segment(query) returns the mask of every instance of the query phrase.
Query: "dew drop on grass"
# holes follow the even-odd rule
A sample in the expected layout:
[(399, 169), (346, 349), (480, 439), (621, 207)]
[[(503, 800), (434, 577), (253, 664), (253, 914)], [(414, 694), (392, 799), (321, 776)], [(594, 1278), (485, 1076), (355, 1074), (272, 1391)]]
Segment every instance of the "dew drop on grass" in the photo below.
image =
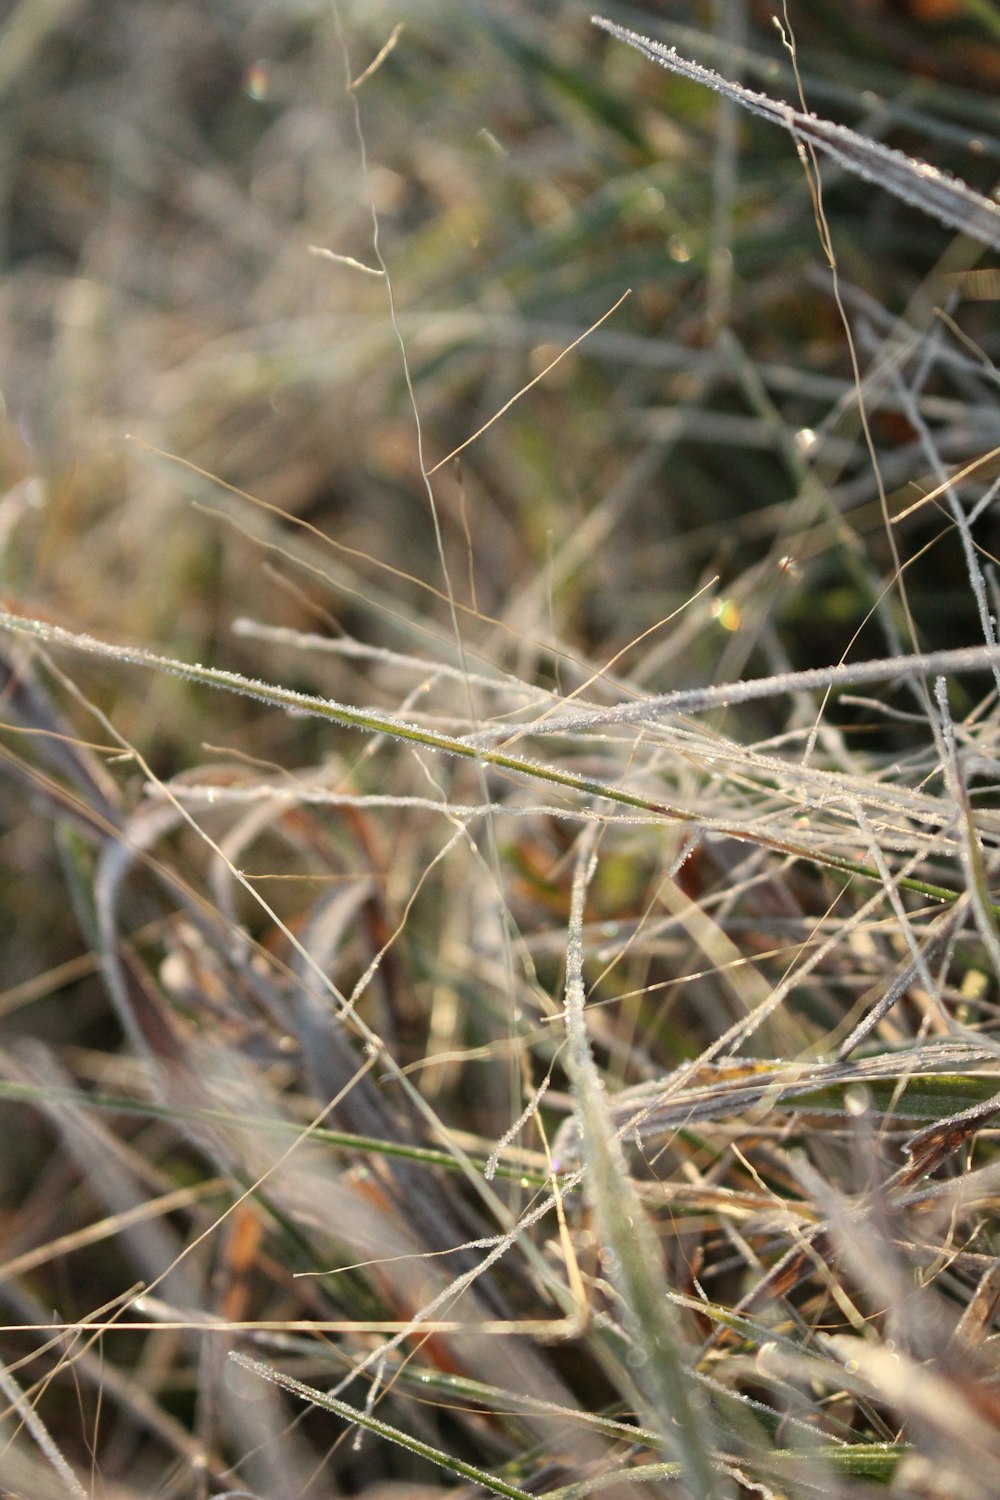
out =
[(711, 611), (712, 616), (723, 629), (732, 633), (738, 631), (742, 623), (742, 615), (738, 604), (733, 599), (718, 599), (712, 602)]
[(845, 1092), (844, 1100), (847, 1113), (854, 1118), (860, 1118), (868, 1112), (871, 1102), (870, 1092), (864, 1085), (856, 1084), (848, 1087)]
[(266, 63), (259, 60), (251, 64), (246, 71), (243, 84), (244, 90), (249, 97), (258, 102), (262, 102), (270, 98), (272, 85), (270, 74)]

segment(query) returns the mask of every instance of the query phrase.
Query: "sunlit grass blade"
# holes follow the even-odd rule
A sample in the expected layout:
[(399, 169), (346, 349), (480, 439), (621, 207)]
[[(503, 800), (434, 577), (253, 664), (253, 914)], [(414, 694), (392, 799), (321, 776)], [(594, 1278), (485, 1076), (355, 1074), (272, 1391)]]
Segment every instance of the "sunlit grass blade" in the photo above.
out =
[(841, 167), (893, 193), (903, 201), (956, 230), (966, 233), (992, 248), (1000, 248), (1000, 206), (956, 178), (841, 125), (835, 124), (744, 87), (697, 63), (678, 56), (675, 49), (631, 31), (607, 19), (594, 16), (593, 23), (672, 72), (702, 84), (787, 130), (798, 143), (812, 146), (833, 158)]

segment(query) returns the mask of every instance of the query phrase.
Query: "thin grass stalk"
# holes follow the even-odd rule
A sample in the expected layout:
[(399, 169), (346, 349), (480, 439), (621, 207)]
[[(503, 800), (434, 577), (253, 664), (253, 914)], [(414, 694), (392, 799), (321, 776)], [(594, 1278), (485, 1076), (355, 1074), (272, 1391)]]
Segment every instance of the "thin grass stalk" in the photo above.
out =
[(509, 1500), (530, 1500), (529, 1492), (503, 1481), (480, 1467), (467, 1463), (388, 1424), (367, 1411), (361, 1411), (336, 1397), (313, 1388), (260, 1361), (239, 1353), (232, 1353), (229, 1358), (243, 1369), (277, 1385), (311, 1404), (330, 1411), (350, 1423), (363, 1428), (384, 1440), (395, 1444), (460, 1478), (469, 1481)]

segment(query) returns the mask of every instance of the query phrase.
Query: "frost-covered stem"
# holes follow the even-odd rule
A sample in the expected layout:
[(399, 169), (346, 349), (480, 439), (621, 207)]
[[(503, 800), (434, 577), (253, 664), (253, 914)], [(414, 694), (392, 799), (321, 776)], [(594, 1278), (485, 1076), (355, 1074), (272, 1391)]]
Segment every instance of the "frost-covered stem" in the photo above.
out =
[(631, 1347), (634, 1378), (643, 1402), (643, 1422), (659, 1434), (666, 1452), (679, 1458), (687, 1489), (694, 1500), (724, 1500), (730, 1490), (712, 1463), (713, 1441), (710, 1413), (683, 1354), (683, 1337), (670, 1304), (661, 1268), (661, 1249), (629, 1175), (591, 1049), (586, 1025), (582, 937), (585, 896), (594, 865), (598, 829), (589, 827), (581, 837), (574, 880), (568, 938), (564, 1017), (568, 1044), (565, 1061), (575, 1095), (585, 1191), (592, 1208), (604, 1266), (621, 1300), (624, 1328)]

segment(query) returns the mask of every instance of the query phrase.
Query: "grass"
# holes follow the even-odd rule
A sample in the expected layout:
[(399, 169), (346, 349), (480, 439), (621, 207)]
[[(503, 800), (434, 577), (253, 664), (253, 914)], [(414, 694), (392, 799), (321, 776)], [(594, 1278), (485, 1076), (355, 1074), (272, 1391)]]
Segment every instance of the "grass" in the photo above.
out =
[[(24, 3), (0, 24), (0, 92), (7, 114), (0, 319), (9, 356), (3, 419), (3, 985), (0, 1090), (5, 1146), (0, 1488), (10, 1495), (412, 1499), (444, 1489), (559, 1498), (612, 1495), (988, 1499), (1000, 1473), (996, 1362), (998, 704), (994, 231), (996, 25), (986, 4), (902, 20), (897, 9), (807, 6), (772, 25), (749, 7), (609, 8), (610, 37), (575, 2), (282, 8)], [(721, 94), (630, 49), (620, 29), (657, 37), (733, 84)], [(745, 90), (798, 112), (749, 113)]]

